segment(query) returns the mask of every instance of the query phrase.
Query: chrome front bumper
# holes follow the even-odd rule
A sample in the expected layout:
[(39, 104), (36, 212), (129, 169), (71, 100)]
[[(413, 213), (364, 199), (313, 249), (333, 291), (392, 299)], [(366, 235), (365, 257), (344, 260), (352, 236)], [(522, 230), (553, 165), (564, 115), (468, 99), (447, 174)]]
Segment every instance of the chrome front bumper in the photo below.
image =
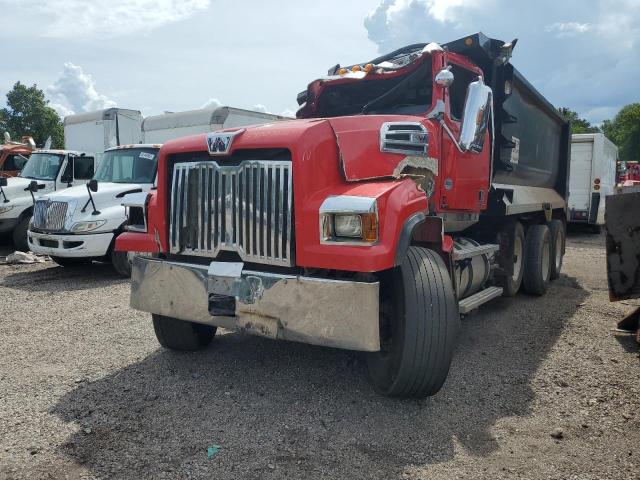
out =
[[(279, 339), (360, 351), (378, 351), (380, 347), (379, 330), (378, 283), (324, 279), (312, 277), (277, 274), (243, 270), (243, 263), (213, 262), (208, 266), (138, 256), (134, 258), (132, 271), (131, 306), (139, 310), (234, 330), (243, 330), (253, 334)], [(216, 314), (221, 304), (223, 309), (233, 309), (222, 315)]]

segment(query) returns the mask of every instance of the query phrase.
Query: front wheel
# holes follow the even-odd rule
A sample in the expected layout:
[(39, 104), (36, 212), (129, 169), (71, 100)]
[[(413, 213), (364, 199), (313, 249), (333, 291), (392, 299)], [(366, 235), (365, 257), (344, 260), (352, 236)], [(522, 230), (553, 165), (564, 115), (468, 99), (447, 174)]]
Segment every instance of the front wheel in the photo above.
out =
[(128, 252), (124, 252), (118, 251), (113, 250), (110, 255), (111, 264), (118, 275), (125, 278), (130, 278), (132, 269), (131, 263)]
[(457, 303), (450, 276), (443, 261), (437, 253), (421, 247), (410, 247), (402, 264), (381, 278), (380, 306), (381, 318), (381, 351), (368, 355), (368, 369), (376, 390), (385, 395), (399, 397), (422, 397), (436, 394), (445, 382), (451, 362), (460, 321)]
[(19, 221), (12, 233), (12, 239), (16, 250), (24, 252), (28, 252), (29, 248), (27, 234), (30, 220), (30, 216), (27, 216)]
[(217, 328), (215, 327), (156, 314), (152, 314), (152, 318), (154, 329), (157, 339), (161, 346), (169, 349), (181, 351), (194, 351), (206, 348), (212, 341), (216, 332)]

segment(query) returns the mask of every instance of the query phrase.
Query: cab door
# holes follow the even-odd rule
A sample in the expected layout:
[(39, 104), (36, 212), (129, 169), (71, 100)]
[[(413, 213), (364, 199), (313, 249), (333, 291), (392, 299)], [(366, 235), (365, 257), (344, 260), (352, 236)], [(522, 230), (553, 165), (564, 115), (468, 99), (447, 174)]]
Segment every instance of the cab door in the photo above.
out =
[[(477, 213), (486, 208), (490, 179), (490, 165), (489, 160), (490, 142), (486, 141), (484, 149), (481, 153), (465, 152), (460, 152), (449, 135), (443, 132), (442, 143), (445, 168), (441, 175), (442, 186), (441, 209), (446, 210), (461, 211)], [(445, 121), (454, 138), (459, 139), (461, 130), (463, 113), (467, 89), (470, 84), (478, 79), (479, 73), (450, 61), (449, 65), (454, 76), (454, 80), (445, 93), (445, 102), (447, 110)]]
[(64, 189), (69, 187), (83, 184), (87, 182), (93, 177), (95, 168), (95, 158), (91, 156), (68, 155), (64, 167), (61, 171), (58, 182), (57, 189)]

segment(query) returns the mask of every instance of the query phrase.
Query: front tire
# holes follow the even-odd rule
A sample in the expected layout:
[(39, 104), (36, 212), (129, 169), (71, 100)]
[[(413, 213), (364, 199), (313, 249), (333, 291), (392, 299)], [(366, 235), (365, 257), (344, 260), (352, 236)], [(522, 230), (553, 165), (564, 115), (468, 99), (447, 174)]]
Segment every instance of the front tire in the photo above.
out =
[(423, 397), (436, 394), (445, 382), (451, 363), (460, 322), (457, 302), (450, 277), (444, 262), (437, 253), (424, 248), (410, 247), (402, 264), (388, 273), (381, 283), (381, 351), (368, 355), (368, 369), (376, 390), (384, 395), (398, 397)]
[(124, 252), (118, 251), (113, 250), (110, 255), (111, 264), (118, 275), (124, 278), (130, 278), (132, 269), (131, 262), (129, 259), (128, 252)]
[(12, 239), (16, 250), (24, 252), (28, 252), (29, 248), (27, 235), (29, 224), (31, 218), (32, 217), (28, 216), (24, 218), (17, 224), (12, 233)]
[(217, 328), (215, 327), (156, 314), (152, 314), (152, 318), (155, 334), (160, 345), (171, 350), (186, 351), (196, 351), (206, 348), (212, 341), (215, 335)]
[(545, 225), (531, 225), (526, 234), (525, 260), (524, 267), (523, 286), (525, 291), (530, 294), (541, 296), (547, 291), (551, 276), (552, 252), (549, 228)]

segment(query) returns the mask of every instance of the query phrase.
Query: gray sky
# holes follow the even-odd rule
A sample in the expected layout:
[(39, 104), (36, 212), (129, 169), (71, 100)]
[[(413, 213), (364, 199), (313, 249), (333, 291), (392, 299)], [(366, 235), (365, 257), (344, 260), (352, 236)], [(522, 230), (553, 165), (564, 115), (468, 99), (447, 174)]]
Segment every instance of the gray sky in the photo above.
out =
[(571, 107), (595, 123), (611, 117), (625, 104), (640, 101), (640, 0), (542, 0), (519, 2), (500, 0), (367, 0), (350, 1), (160, 0), (0, 0), (2, 57), (0, 80), (0, 102), (16, 80), (44, 88), (50, 101), (62, 114), (96, 109), (114, 105), (142, 110), (145, 115), (196, 108), (215, 101), (236, 107), (264, 109), (277, 114), (296, 110), (295, 95), (337, 62), (344, 64), (363, 62), (407, 43), (435, 41), (446, 42), (479, 30), (492, 37), (507, 40), (519, 37), (512, 61), (554, 105)]

